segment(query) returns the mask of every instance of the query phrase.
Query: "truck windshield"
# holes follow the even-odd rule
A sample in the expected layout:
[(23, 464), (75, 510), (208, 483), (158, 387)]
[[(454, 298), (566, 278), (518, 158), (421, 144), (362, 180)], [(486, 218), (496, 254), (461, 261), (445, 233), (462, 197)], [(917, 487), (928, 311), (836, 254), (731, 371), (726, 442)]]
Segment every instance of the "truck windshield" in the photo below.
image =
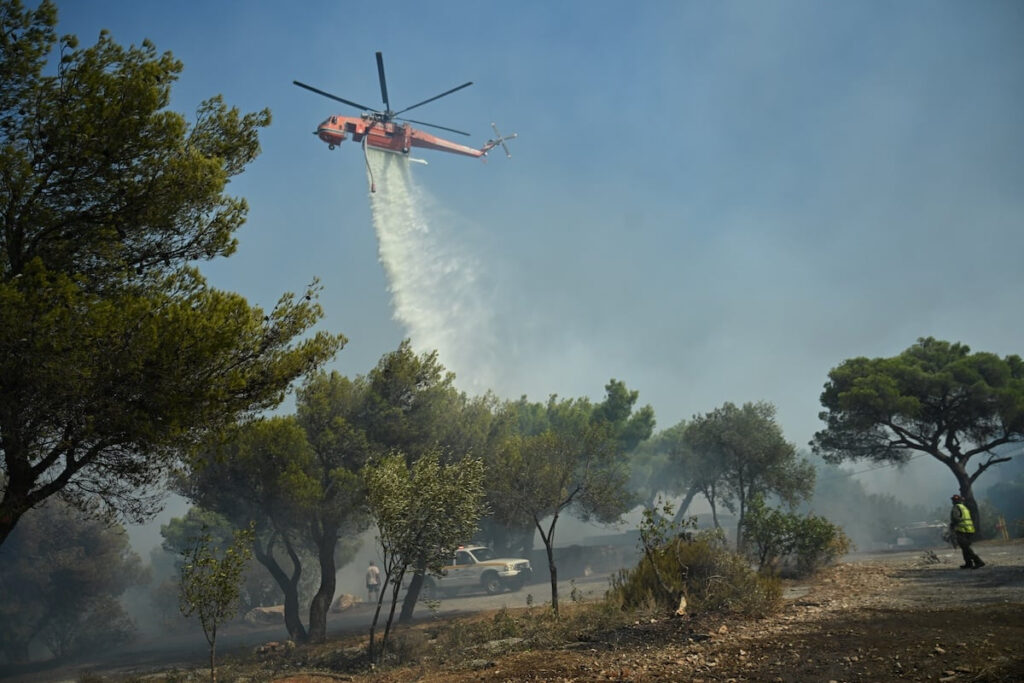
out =
[(493, 551), (487, 548), (480, 548), (478, 549), (474, 549), (472, 552), (478, 562), (483, 562), (495, 559), (495, 555)]

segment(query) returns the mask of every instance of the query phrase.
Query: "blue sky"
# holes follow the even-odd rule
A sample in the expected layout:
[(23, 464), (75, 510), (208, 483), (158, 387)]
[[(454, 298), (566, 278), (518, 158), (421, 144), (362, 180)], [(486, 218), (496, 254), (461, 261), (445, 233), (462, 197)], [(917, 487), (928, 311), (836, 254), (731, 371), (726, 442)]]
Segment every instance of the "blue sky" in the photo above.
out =
[(392, 108), (402, 108), (472, 79), (474, 86), (409, 113), (414, 118), (468, 131), (476, 145), (490, 137), (490, 121), (518, 134), (511, 161), (497, 153), (488, 162), (427, 152), (428, 166), (414, 166), (441, 266), (455, 264), (457, 293), (435, 284), (433, 318), (448, 322), (461, 344), (438, 352), (470, 393), (489, 387), (505, 398), (589, 395), (597, 400), (610, 377), (623, 380), (656, 410), (660, 429), (728, 402), (772, 401), (787, 437), (803, 447), (818, 427), (818, 397), (830, 369), (848, 357), (893, 355), (924, 335), (953, 340), (1003, 355), (1024, 352), (1024, 269), (1024, 4), (1017, 2), (599, 2), (282, 2), (80, 0), (60, 2), (60, 29), (91, 45), (102, 27), (123, 45), (147, 38), (185, 62), (171, 107), (189, 115), (202, 99), (219, 93), (246, 112), (270, 107), (274, 123), (262, 134), (263, 153), (229, 189), (251, 203), (236, 256), (203, 267), (213, 284), (240, 292), (263, 307), (319, 276), (323, 285), (324, 327), (351, 339), (332, 366), (349, 375), (364, 373), (416, 328), (397, 316), (378, 250), (361, 150), (350, 142), (331, 152), (310, 133), (327, 115), (359, 113), (291, 85), (294, 78), (358, 102), (380, 106), (374, 51), (383, 51)]

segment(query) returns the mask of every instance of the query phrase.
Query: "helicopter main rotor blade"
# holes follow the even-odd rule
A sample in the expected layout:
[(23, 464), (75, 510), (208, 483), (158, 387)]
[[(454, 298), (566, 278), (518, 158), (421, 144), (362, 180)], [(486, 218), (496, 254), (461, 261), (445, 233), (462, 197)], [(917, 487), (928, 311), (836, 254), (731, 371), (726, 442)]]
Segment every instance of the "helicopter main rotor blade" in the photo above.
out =
[(375, 111), (373, 108), (357, 103), (345, 99), (334, 95), (298, 81), (293, 81), (293, 84), (328, 98), (354, 107), (366, 111)]
[(405, 121), (419, 125), (434, 128), (451, 132), (467, 136), (469, 136), (472, 134), (466, 132), (434, 124), (408, 119), (399, 119)]
[[(450, 90), (408, 107), (395, 113), (396, 116), (400, 114), (446, 96), (473, 84), (473, 82), (467, 82)], [(423, 124), (427, 126), (431, 124)]]
[(376, 58), (379, 76), (382, 97), (385, 108), (385, 112), (390, 112), (390, 106), (387, 92), (385, 75), (382, 54), (379, 50), (376, 54)]

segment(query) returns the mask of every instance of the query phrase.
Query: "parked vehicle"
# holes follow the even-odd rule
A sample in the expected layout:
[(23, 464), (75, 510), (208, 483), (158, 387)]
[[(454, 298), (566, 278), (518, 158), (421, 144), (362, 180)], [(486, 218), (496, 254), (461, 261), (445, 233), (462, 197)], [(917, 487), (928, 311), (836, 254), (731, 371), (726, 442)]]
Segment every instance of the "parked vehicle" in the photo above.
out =
[(443, 568), (440, 576), (426, 576), (420, 594), (427, 599), (435, 599), (445, 594), (450, 595), (462, 590), (482, 590), (489, 594), (496, 594), (506, 590), (517, 591), (532, 579), (532, 569), (529, 560), (518, 558), (504, 558), (496, 557), (494, 552), (485, 546), (461, 546), (453, 551), (450, 563)]

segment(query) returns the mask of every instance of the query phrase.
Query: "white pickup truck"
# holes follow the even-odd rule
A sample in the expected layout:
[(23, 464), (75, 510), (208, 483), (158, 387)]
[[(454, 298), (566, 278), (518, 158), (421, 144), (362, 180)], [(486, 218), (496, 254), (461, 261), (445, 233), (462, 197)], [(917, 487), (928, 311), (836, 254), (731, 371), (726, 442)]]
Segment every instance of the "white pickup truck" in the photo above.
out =
[(516, 558), (499, 558), (486, 546), (461, 546), (454, 551), (449, 564), (443, 567), (441, 576), (426, 576), (421, 591), (422, 596), (427, 599), (434, 599), (444, 594), (452, 594), (463, 589), (481, 589), (490, 594), (497, 594), (507, 589), (517, 591), (532, 578), (532, 570), (529, 560)]

